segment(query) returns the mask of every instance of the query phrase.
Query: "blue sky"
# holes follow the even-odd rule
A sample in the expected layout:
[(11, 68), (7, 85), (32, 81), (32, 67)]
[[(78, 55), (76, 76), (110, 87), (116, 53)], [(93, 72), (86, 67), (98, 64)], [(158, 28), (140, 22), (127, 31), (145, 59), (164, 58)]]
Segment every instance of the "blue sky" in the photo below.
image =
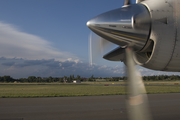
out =
[[(63, 77), (64, 75), (68, 76), (73, 74), (75, 75), (79, 75), (83, 77), (89, 77), (93, 75), (97, 77), (104, 77), (123, 76), (125, 72), (123, 63), (119, 62), (111, 62), (104, 60), (100, 57), (95, 62), (94, 66), (89, 66), (88, 43), (88, 39), (90, 31), (86, 25), (86, 22), (97, 15), (107, 11), (121, 7), (123, 4), (123, 0), (54, 0), (1, 0), (0, 3), (0, 76), (9, 75), (15, 78), (27, 77), (32, 75), (44, 77), (52, 76), (55, 77)], [(170, 73), (166, 73), (158, 72), (140, 68), (141, 73), (145, 75), (158, 74), (172, 74)]]

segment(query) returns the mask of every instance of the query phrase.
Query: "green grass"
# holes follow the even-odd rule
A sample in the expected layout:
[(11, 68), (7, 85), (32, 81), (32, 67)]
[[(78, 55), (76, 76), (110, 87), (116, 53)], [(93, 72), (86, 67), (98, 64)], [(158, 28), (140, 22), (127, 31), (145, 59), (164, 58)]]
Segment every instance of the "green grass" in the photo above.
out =
[[(75, 96), (87, 96), (106, 95), (122, 95), (126, 94), (125, 87), (123, 86), (112, 86), (94, 85), (0, 85), (0, 98), (15, 97), (56, 97)], [(180, 86), (146, 86), (147, 92), (148, 93), (178, 93), (176, 92), (180, 93)]]
[[(144, 81), (145, 84), (148, 85), (146, 84), (151, 85), (174, 85), (174, 83), (178, 83), (180, 86), (180, 81)], [(112, 81), (108, 81), (110, 82), (83, 82), (81, 83), (90, 84), (126, 84), (126, 82)]]
[(125, 90), (124, 87), (112, 86), (100, 86), (82, 85), (0, 85), (0, 97), (52, 97), (69, 96), (80, 96), (97, 95), (102, 95), (121, 94), (125, 94)]
[(180, 86), (146, 86), (146, 90), (148, 94), (162, 93), (180, 93)]

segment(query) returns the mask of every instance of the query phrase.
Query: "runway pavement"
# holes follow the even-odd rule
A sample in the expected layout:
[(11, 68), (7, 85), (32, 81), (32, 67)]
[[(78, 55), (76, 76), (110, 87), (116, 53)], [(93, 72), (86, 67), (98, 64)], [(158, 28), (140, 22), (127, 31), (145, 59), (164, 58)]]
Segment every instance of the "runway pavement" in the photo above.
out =
[[(65, 97), (43, 98), (0, 98), (0, 120), (127, 120), (127, 113), (131, 111), (127, 111), (125, 103), (126, 95), (111, 95), (109, 96), (96, 96), (74, 97)], [(153, 116), (153, 120), (180, 120), (180, 93), (172, 93), (170, 94), (152, 94), (148, 95), (150, 103), (151, 112)]]

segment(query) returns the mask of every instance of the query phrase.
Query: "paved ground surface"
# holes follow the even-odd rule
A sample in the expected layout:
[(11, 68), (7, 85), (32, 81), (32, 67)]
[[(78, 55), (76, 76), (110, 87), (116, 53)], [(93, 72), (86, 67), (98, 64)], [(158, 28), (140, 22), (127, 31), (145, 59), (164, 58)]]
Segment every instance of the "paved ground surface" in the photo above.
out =
[[(0, 98), (0, 120), (127, 120), (127, 115), (129, 111), (126, 110), (125, 102), (126, 96), (124, 95), (116, 95), (118, 96), (112, 95), (114, 96), (96, 96), (74, 97), (66, 97), (44, 98)], [(150, 103), (150, 107), (152, 115), (154, 120), (180, 120), (180, 93), (173, 93), (171, 94), (152, 94), (148, 95)]]

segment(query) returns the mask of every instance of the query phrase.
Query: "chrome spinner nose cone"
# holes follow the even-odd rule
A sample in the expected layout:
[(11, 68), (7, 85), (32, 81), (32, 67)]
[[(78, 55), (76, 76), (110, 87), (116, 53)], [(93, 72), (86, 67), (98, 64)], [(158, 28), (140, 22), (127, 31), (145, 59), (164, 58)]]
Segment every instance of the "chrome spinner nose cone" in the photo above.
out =
[(93, 19), (89, 20), (86, 24), (90, 29), (93, 29), (93, 27), (97, 26), (99, 22), (95, 19)]
[(149, 12), (145, 6), (140, 4), (135, 4), (129, 6), (113, 10), (102, 14), (95, 17), (87, 22), (87, 26), (94, 32), (105, 39), (116, 44), (122, 46), (120, 47), (124, 47), (130, 44), (133, 44), (133, 48), (136, 50), (141, 50), (144, 46), (145, 45), (147, 40), (148, 40), (148, 35), (149, 37), (151, 23), (150, 22), (150, 16)]
[(89, 28), (90, 25), (90, 22), (89, 20), (86, 24)]
[(91, 26), (91, 22), (89, 21), (85, 24), (89, 27)]

